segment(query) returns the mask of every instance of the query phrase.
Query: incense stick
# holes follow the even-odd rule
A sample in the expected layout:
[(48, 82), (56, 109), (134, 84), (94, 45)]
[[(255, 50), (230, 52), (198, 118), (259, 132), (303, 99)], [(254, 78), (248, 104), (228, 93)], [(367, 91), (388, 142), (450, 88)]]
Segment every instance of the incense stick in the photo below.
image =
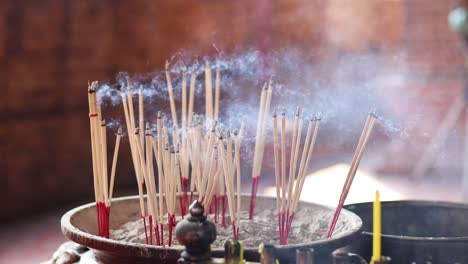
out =
[(241, 208), (241, 175), (240, 154), (240, 149), (243, 132), (244, 126), (243, 122), (242, 121), (241, 126), (236, 138), (235, 151), (236, 177), (237, 197), (237, 215), (236, 222), (238, 226), (233, 226), (236, 241), (237, 240), (239, 240), (239, 236)]
[(331, 223), (327, 234), (327, 238), (330, 238), (332, 235), (337, 221), (339, 217), (340, 213), (345, 201), (351, 187), (351, 185), (358, 168), (362, 154), (369, 137), (376, 119), (375, 113), (370, 113), (367, 118), (359, 140), (358, 145), (355, 151), (347, 177), (341, 193), (338, 205), (336, 209)]
[[(110, 184), (109, 183), (107, 157), (107, 128), (105, 120), (102, 117), (102, 112), (101, 107), (96, 98), (97, 82), (94, 82), (88, 85), (88, 95), (89, 111), (90, 125), (91, 143), (93, 170), (93, 178), (97, 215), (98, 235), (109, 238), (109, 217), (115, 177), (116, 165), (121, 136), (121, 130), (118, 131), (115, 144), (112, 164)], [(101, 121), (99, 125), (98, 119)]]
[(156, 198), (154, 177), (153, 156), (152, 143), (151, 138), (152, 140), (152, 135), (148, 121), (145, 127), (145, 154), (144, 160), (146, 165), (144, 169), (146, 172), (146, 178), (147, 180), (146, 185), (147, 195), (148, 211), (149, 233), (149, 245), (153, 244), (153, 224), (157, 225), (154, 221), (158, 213), (158, 209), (156, 205)]
[(187, 100), (186, 81), (186, 73), (184, 72), (182, 72), (182, 98), (181, 107), (182, 125), (182, 133), (186, 133), (185, 132), (187, 125)]
[(206, 111), (205, 113), (208, 120), (208, 125), (213, 119), (213, 102), (212, 85), (212, 81), (211, 70), (208, 60), (205, 64), (205, 105)]
[[(276, 202), (278, 212), (277, 217), (278, 215), (278, 226), (280, 229), (281, 225), (281, 206), (280, 208), (281, 200), (281, 195), (280, 191), (281, 187), (280, 177), (280, 167), (279, 160), (278, 131), (277, 116), (276, 111), (274, 111), (273, 118), (273, 134), (274, 156), (274, 174), (275, 178), (276, 196), (277, 197)], [(281, 235), (282, 231), (283, 230), (279, 230)]]
[(140, 133), (140, 142), (141, 146), (144, 146), (145, 136), (143, 133), (144, 130), (144, 111), (143, 92), (143, 88), (141, 85), (138, 93), (139, 113), (138, 111), (139, 117), (139, 129), (142, 133)]
[(279, 219), (280, 224), (279, 228), (282, 242), (284, 240), (283, 236), (284, 232), (284, 222), (286, 211), (285, 213), (284, 209), (286, 206), (286, 121), (285, 112), (283, 112), (281, 118), (281, 135), (280, 133), (281, 139), (281, 191), (282, 189), (281, 196), (281, 209), (278, 213), (280, 214), (280, 221)]
[[(308, 165), (310, 162), (316, 141), (320, 124), (320, 118), (313, 118), (313, 119), (309, 121), (309, 125), (308, 132), (313, 130), (312, 138), (308, 147), (306, 160), (303, 169), (299, 172), (300, 174), (299, 182), (298, 186), (299, 190), (295, 192), (296, 196), (294, 200), (293, 205), (292, 213), (295, 213), (299, 199), (301, 194), (305, 179), (306, 169)], [(304, 151), (303, 155), (306, 152)], [(306, 137), (306, 141), (307, 143), (307, 139)], [(314, 127), (313, 129), (311, 128)]]
[(218, 66), (216, 70), (215, 85), (215, 97), (214, 116), (214, 120), (218, 121), (219, 119), (219, 109), (220, 91), (220, 70)]
[(194, 70), (192, 69), (191, 73), (190, 86), (189, 102), (188, 113), (188, 124), (191, 125), (192, 123), (192, 119), (194, 112), (194, 106), (195, 88), (195, 82), (196, 78)]
[(116, 169), (117, 161), (120, 145), (120, 143), (122, 135), (122, 128), (119, 128), (117, 133), (116, 140), (113, 157), (111, 173), (110, 189), (109, 200), (109, 206), (110, 206), (112, 201), (113, 193), (115, 178)]
[(253, 218), (256, 196), (260, 177), (263, 158), (264, 149), (265, 141), (265, 137), (266, 117), (269, 111), (272, 96), (271, 79), (268, 84), (269, 85), (265, 84), (262, 90), (260, 101), (259, 113), (256, 136), (253, 164), (252, 171), (252, 186), (250, 203), (249, 212), (249, 219)]
[(128, 132), (128, 136), (130, 145), (132, 159), (134, 167), (138, 190), (140, 208), (141, 218), (143, 222), (145, 230), (145, 236), (148, 243), (148, 236), (145, 217), (146, 217), (144, 201), (144, 197), (143, 184), (144, 180), (141, 169), (140, 154), (137, 147), (137, 143), (139, 142), (139, 137), (134, 133), (140, 129), (132, 131), (135, 127), (135, 118), (133, 105), (133, 101), (131, 89), (131, 84), (129, 79), (127, 79), (127, 92), (125, 93), (122, 88), (121, 96), (122, 100), (122, 104), (124, 111), (125, 119)]
[[(318, 131), (318, 120), (314, 118), (309, 120), (305, 140), (303, 144), (301, 143), (303, 124), (303, 119), (297, 110), (293, 122), (291, 148), (290, 155), (289, 174), (287, 177), (286, 168), (286, 155), (288, 151), (286, 147), (287, 136), (286, 131), (286, 121), (285, 112), (282, 113), (281, 118), (280, 139), (278, 139), (278, 123), (276, 110), (273, 115), (273, 136), (274, 150), (275, 180), (278, 215), (278, 225), (280, 236), (280, 244), (283, 245), (287, 244), (289, 233), (302, 189), (304, 183), (305, 173), (310, 162)], [(297, 170), (297, 164), (299, 160), (299, 154), (301, 152), (299, 168)]]
[(178, 123), (176, 108), (174, 98), (172, 83), (170, 73), (168, 67), (169, 69), (169, 63), (170, 62), (166, 61), (165, 72), (166, 70), (166, 79), (169, 97), (169, 99), (171, 111), (173, 123), (176, 127)]

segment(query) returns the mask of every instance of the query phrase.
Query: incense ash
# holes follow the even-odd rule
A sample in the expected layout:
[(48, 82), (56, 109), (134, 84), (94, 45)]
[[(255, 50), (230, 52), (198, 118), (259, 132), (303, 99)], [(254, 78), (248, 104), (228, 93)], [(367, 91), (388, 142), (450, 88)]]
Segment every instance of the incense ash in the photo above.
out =
[[(243, 242), (245, 247), (256, 248), (262, 243), (266, 243), (279, 245), (280, 237), (276, 222), (271, 220), (276, 218), (277, 214), (277, 210), (260, 209), (252, 219), (248, 219), (249, 216), (248, 211), (241, 211), (241, 226), (239, 234), (239, 240)], [(290, 230), (288, 241), (291, 244), (309, 243), (315, 241), (326, 239), (326, 233), (331, 217), (330, 211), (325, 210), (321, 208), (301, 208), (297, 213)], [(122, 225), (118, 228), (110, 231), (111, 239), (129, 243), (142, 244), (146, 244), (143, 224), (141, 220), (130, 221)], [(230, 216), (226, 216), (227, 227), (223, 227), (221, 223), (217, 223), (217, 239), (212, 245), (213, 248), (223, 248), (225, 241), (232, 238), (232, 232)], [(334, 236), (338, 236), (348, 228), (349, 223), (344, 221), (339, 220), (335, 228)], [(168, 241), (167, 230), (164, 231), (164, 239)], [(181, 247), (174, 238), (174, 242), (173, 246)], [(209, 215), (208, 218), (212, 220), (215, 215)]]

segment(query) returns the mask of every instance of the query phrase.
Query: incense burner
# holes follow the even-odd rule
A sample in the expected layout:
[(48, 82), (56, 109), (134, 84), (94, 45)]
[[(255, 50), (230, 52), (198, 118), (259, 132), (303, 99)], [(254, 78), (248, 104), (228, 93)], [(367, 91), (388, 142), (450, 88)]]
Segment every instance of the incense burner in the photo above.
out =
[[(64, 235), (71, 240), (92, 250), (94, 258), (103, 263), (176, 263), (184, 247), (166, 247), (120, 241), (109, 239), (97, 236), (96, 211), (95, 203), (90, 203), (71, 210), (62, 217), (61, 224)], [(344, 209), (340, 217), (339, 227), (331, 239), (321, 239), (314, 241), (309, 241), (281, 246), (275, 246), (277, 256), (280, 260), (290, 260), (295, 258), (296, 249), (305, 248), (313, 248), (317, 258), (328, 258), (332, 252), (355, 241), (360, 234), (362, 223), (359, 217)], [(138, 196), (132, 196), (114, 199), (110, 213), (110, 228), (114, 229), (129, 221), (134, 221), (140, 218)], [(331, 219), (334, 210), (320, 205), (300, 201), (297, 211), (311, 209), (326, 213), (319, 215), (310, 214), (310, 220), (319, 217)], [(266, 208), (270, 209), (276, 207), (276, 198), (257, 196), (257, 212)], [(258, 247), (245, 247), (244, 258), (249, 261), (259, 261)], [(250, 195), (242, 195), (241, 211), (248, 211)], [(212, 248), (212, 257), (223, 257), (224, 248)], [(271, 219), (271, 232), (277, 232), (276, 219)]]
[[(468, 226), (465, 221), (468, 217), (468, 205), (444, 202), (420, 201), (391, 201), (382, 203), (382, 254), (390, 257), (393, 263), (468, 263)], [(372, 241), (372, 203), (362, 203), (344, 206), (349, 210), (354, 212), (363, 219), (363, 232), (361, 238), (348, 249), (367, 259), (371, 257)]]

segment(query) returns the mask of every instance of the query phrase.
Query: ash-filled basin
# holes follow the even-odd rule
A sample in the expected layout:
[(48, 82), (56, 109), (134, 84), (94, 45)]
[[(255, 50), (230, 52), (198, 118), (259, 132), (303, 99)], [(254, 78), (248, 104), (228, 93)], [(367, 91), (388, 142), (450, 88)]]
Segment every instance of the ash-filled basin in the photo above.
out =
[[(91, 203), (76, 208), (66, 213), (62, 218), (62, 231), (69, 239), (94, 250), (95, 257), (104, 263), (156, 263), (174, 263), (184, 248), (178, 247), (165, 247), (120, 241), (112, 239), (108, 239), (97, 236), (96, 211), (95, 203)], [(328, 239), (318, 236), (313, 240), (306, 240), (283, 246), (277, 246), (277, 253), (280, 260), (294, 258), (295, 250), (302, 247), (312, 247), (318, 256), (327, 256), (336, 249), (347, 245), (354, 241), (360, 233), (362, 222), (356, 215), (343, 209), (332, 239)], [(110, 215), (110, 229), (117, 229), (126, 223), (140, 219), (140, 210), (138, 196), (117, 198), (113, 200)], [(318, 223), (314, 225), (308, 225), (308, 227), (316, 230), (309, 230), (318, 234), (324, 234), (333, 215), (334, 209), (312, 203), (300, 202), (298, 206), (297, 215), (308, 213), (301, 218), (307, 218), (310, 223)], [(261, 214), (262, 210), (271, 210), (276, 208), (276, 198), (259, 196), (256, 200), (256, 214)], [(258, 260), (257, 246), (253, 247), (245, 247), (245, 259), (252, 261)], [(242, 195), (241, 211), (248, 211), (250, 195)], [(277, 235), (277, 220), (274, 216), (270, 221), (272, 236)], [(219, 257), (223, 256), (223, 248), (213, 248), (213, 256)], [(242, 230), (240, 236), (242, 239)]]

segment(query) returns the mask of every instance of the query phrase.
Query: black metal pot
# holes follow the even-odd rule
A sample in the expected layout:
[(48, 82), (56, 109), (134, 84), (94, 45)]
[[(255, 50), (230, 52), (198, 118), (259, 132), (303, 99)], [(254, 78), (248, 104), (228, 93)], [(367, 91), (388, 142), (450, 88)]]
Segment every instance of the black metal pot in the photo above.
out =
[[(468, 205), (444, 202), (416, 201), (393, 201), (382, 203), (382, 254), (391, 257), (391, 263), (403, 264), (408, 263), (468, 263)], [(372, 253), (372, 203), (362, 203), (344, 206), (349, 210), (360, 216), (363, 222), (363, 231), (360, 240), (347, 249), (369, 260)]]

